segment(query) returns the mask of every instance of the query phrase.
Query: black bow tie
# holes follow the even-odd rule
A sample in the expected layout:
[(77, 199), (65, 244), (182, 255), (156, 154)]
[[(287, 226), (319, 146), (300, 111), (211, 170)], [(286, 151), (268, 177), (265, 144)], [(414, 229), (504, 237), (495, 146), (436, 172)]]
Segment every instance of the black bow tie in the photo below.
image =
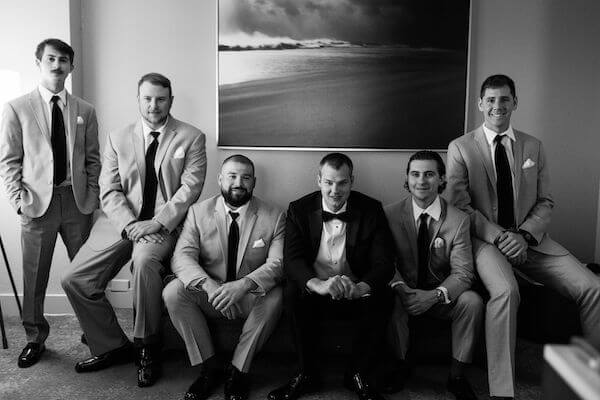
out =
[(351, 220), (351, 217), (348, 211), (344, 211), (344, 212), (338, 214), (334, 214), (326, 211), (322, 211), (322, 218), (323, 222), (327, 222), (332, 220), (333, 219), (337, 219), (347, 223)]

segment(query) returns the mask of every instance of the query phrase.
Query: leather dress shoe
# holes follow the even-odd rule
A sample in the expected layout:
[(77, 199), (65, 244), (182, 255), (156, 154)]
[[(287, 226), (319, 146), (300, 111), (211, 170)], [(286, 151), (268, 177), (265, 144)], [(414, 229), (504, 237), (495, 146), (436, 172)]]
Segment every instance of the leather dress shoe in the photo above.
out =
[(132, 345), (129, 343), (118, 348), (102, 354), (76, 363), (75, 368), (77, 373), (97, 371), (109, 367), (113, 365), (122, 364), (130, 362), (134, 359), (134, 355)]
[(459, 377), (449, 378), (448, 379), (446, 387), (448, 391), (454, 395), (457, 400), (478, 400), (470, 385), (467, 379), (463, 376), (457, 376)]
[(160, 357), (160, 352), (158, 348), (154, 346), (144, 346), (139, 351), (137, 359), (138, 370), (137, 371), (137, 383), (139, 387), (145, 387), (152, 386), (160, 376), (162, 372)]
[(188, 389), (184, 397), (184, 400), (205, 400), (210, 396), (211, 392), (214, 387), (215, 383), (215, 378), (214, 373), (204, 366), (200, 366), (200, 373), (198, 377), (192, 384)]
[(359, 373), (352, 374), (346, 374), (344, 378), (344, 385), (350, 390), (354, 391), (358, 395), (359, 400), (385, 400), (383, 396), (382, 396), (370, 387), (363, 376)]
[(248, 374), (240, 371), (234, 366), (230, 365), (227, 372), (227, 376), (224, 385), (224, 392), (225, 400), (246, 400), (248, 396), (249, 381)]
[(25, 368), (29, 367), (33, 365), (38, 361), (45, 350), (45, 345), (39, 343), (29, 342), (24, 348), (20, 354), (18, 358), (18, 368)]
[(315, 378), (308, 374), (303, 373), (299, 373), (284, 385), (270, 392), (267, 396), (268, 400), (294, 400), (305, 394), (315, 391), (318, 387), (318, 385)]

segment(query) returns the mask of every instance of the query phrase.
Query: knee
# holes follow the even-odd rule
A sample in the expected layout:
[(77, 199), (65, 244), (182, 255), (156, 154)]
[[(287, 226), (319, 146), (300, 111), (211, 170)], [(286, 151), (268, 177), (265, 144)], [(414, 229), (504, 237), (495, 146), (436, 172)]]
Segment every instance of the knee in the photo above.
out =
[(281, 286), (276, 286), (269, 291), (264, 297), (265, 310), (267, 315), (273, 316), (277, 316), (281, 314), (283, 307), (283, 292)]
[(170, 314), (177, 312), (178, 309), (182, 302), (183, 297), (182, 294), (185, 289), (183, 283), (178, 279), (173, 279), (163, 290), (162, 295), (165, 305)]
[(473, 291), (469, 290), (462, 293), (457, 299), (457, 306), (469, 311), (471, 313), (475, 315), (483, 315), (484, 311), (484, 304), (482, 299), (479, 294)]
[(159, 275), (163, 267), (161, 260), (157, 258), (153, 255), (148, 253), (140, 253), (135, 254), (132, 258), (132, 264), (131, 266), (133, 275), (139, 277), (144, 277), (148, 276)]
[(62, 278), (61, 281), (61, 285), (63, 289), (66, 293), (73, 292), (79, 285), (78, 286), (78, 281), (76, 277), (72, 272), (73, 271), (68, 271), (70, 272), (65, 273)]

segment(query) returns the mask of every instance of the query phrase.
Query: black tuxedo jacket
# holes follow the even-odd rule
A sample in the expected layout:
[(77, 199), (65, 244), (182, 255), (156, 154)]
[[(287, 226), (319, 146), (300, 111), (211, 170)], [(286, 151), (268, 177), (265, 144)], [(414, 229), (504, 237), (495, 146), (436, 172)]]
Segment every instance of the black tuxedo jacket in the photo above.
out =
[[(382, 206), (380, 202), (358, 192), (352, 191), (349, 197), (347, 211), (352, 216), (346, 227), (346, 257), (353, 274), (360, 280), (368, 284), (374, 292), (386, 287), (394, 274), (391, 239), (389, 228)], [(298, 285), (301, 290), (305, 289), (307, 281), (317, 276), (313, 266), (318, 253), (323, 226), (322, 219), (322, 197), (319, 190), (290, 203), (287, 215), (284, 251), (284, 269), (287, 280), (291, 283)]]

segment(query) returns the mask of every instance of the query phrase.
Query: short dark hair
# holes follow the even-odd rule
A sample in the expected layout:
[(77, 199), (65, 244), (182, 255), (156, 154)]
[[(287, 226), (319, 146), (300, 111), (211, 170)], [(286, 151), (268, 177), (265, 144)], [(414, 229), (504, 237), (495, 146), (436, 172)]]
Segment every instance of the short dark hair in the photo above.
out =
[(485, 79), (481, 86), (480, 93), (480, 98), (483, 99), (486, 89), (491, 88), (498, 88), (508, 86), (511, 94), (513, 98), (516, 97), (516, 93), (515, 84), (513, 80), (509, 77), (505, 75), (501, 74), (493, 75)]
[(36, 59), (41, 60), (46, 46), (50, 46), (54, 48), (61, 53), (69, 55), (71, 65), (73, 65), (74, 59), (74, 50), (70, 45), (63, 41), (59, 39), (53, 38), (49, 38), (44, 40), (37, 45), (35, 53)]
[[(445, 176), (446, 174), (446, 168), (444, 163), (439, 153), (432, 151), (426, 150), (422, 150), (413, 154), (409, 159), (406, 169), (407, 180), (410, 169), (411, 162), (417, 160), (428, 160), (435, 161), (437, 165), (437, 171), (440, 177)], [(438, 193), (442, 193), (445, 189), (448, 183), (444, 180), (438, 188)], [(405, 182), (404, 187), (409, 191), (408, 183), (409, 182)]]
[(338, 171), (344, 164), (348, 166), (351, 177), (353, 173), (353, 164), (350, 158), (346, 155), (342, 153), (329, 153), (320, 160), (319, 167), (319, 172), (325, 164), (329, 165)]
[(252, 169), (253, 176), (255, 173), (255, 167), (253, 162), (247, 157), (241, 154), (235, 154), (228, 157), (222, 162), (221, 166), (224, 166), (228, 161), (237, 162), (245, 165), (249, 165)]
[(163, 75), (159, 73), (151, 72), (153, 73), (148, 73), (142, 76), (138, 82), (138, 96), (139, 94), (139, 89), (144, 82), (149, 82), (154, 85), (158, 85), (169, 89), (169, 96), (172, 97), (172, 89), (171, 82), (168, 78)]

